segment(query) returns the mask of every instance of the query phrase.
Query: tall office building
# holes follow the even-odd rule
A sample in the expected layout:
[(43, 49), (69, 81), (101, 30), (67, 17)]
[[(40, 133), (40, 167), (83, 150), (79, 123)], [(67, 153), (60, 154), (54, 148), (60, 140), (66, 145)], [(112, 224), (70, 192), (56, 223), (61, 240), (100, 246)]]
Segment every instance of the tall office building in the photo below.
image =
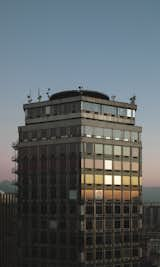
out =
[(141, 146), (141, 127), (135, 126), (135, 118), (136, 108), (134, 96), (129, 103), (115, 101), (114, 96), (111, 100), (108, 96), (100, 92), (84, 90), (80, 88), (80, 90), (64, 91), (53, 94), (47, 101), (24, 104), (25, 118), (25, 126), (19, 127), (19, 140), (16, 146), (18, 153), (18, 183), (19, 187), (18, 198), (19, 224), (19, 243), (20, 267), (105, 267), (139, 267), (142, 254), (141, 245), (142, 216), (141, 177), (142, 173)]

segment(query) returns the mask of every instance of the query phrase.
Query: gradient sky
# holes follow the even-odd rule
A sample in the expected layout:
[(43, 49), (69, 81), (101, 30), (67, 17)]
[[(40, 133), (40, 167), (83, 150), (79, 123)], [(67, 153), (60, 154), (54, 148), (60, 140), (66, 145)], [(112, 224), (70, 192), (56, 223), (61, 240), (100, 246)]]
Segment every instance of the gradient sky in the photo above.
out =
[(23, 105), (26, 101), (30, 87), (32, 91), (32, 97), (36, 100), (38, 87), (45, 99), (46, 88), (51, 87), (53, 92), (65, 89), (73, 89), (81, 85), (85, 88), (99, 90), (110, 95), (116, 95), (118, 100), (127, 102), (134, 93), (137, 97), (138, 110), (136, 123), (143, 126), (143, 169), (144, 185), (160, 186), (160, 65), (160, 0), (133, 0), (67, 0), (0, 0), (0, 7), (0, 114), (0, 179), (12, 179), (11, 168), (13, 164), (10, 159), (12, 154), (11, 143), (17, 139), (17, 126), (24, 123)]

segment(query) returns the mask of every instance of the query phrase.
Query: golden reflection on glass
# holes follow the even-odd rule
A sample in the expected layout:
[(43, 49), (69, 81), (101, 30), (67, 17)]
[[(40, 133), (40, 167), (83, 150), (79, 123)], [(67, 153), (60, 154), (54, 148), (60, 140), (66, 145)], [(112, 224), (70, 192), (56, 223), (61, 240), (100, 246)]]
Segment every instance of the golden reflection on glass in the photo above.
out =
[(95, 175), (95, 184), (103, 184), (103, 175)]
[(104, 199), (107, 200), (112, 200), (113, 198), (112, 194), (112, 190), (104, 190)]
[(138, 186), (138, 177), (136, 176), (132, 176), (131, 179), (131, 184), (134, 186)]
[(137, 190), (135, 191), (131, 191), (131, 199), (134, 200), (139, 198), (139, 191)]
[(114, 190), (114, 200), (119, 200), (120, 202), (121, 198), (121, 190)]
[(123, 200), (130, 200), (130, 191), (128, 190), (124, 190), (123, 193)]
[(85, 199), (90, 200), (92, 200), (94, 197), (94, 191), (92, 190), (87, 189), (89, 190), (85, 190)]
[(85, 183), (88, 184), (93, 184), (93, 175), (89, 174), (86, 174), (85, 179)]
[(130, 176), (123, 176), (123, 185), (127, 185), (126, 186), (130, 185)]

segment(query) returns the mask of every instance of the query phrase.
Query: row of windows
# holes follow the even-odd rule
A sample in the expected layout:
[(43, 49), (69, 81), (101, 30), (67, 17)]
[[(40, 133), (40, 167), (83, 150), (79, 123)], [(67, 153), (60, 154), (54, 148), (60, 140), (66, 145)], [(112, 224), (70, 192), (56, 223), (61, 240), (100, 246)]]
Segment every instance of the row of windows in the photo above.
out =
[(135, 131), (131, 131), (116, 129), (103, 128), (90, 126), (82, 126), (82, 128), (81, 132), (82, 136), (92, 137), (99, 138), (111, 139), (118, 140), (126, 141), (135, 142), (135, 143), (140, 142), (141, 138), (141, 137), (140, 133)]
[(93, 169), (93, 168), (97, 169), (106, 170), (114, 170), (133, 171), (137, 172), (139, 169), (139, 163), (137, 162), (133, 162), (127, 161), (105, 160), (97, 159), (93, 161), (92, 159), (85, 159), (85, 161), (83, 160), (81, 160), (81, 168), (89, 169)]
[(109, 203), (105, 203), (104, 208), (103, 207), (102, 203), (98, 203), (95, 205), (94, 205), (90, 203), (89, 205), (87, 201), (87, 205), (85, 206), (81, 206), (81, 212), (82, 216), (85, 212), (86, 215), (93, 215), (95, 211), (95, 214), (100, 214), (104, 213), (112, 215), (113, 213), (118, 214), (122, 213), (123, 215), (126, 214), (127, 216), (132, 212), (133, 215), (137, 213), (138, 211), (141, 215), (142, 211), (142, 206), (134, 205), (128, 205), (124, 203), (124, 205), (115, 203), (113, 205)]
[(133, 118), (135, 117), (135, 110), (131, 110), (131, 109), (117, 107), (101, 104), (94, 103), (88, 102), (81, 102), (81, 110), (91, 112), (100, 114), (104, 114), (108, 115), (117, 116)]
[(82, 201), (83, 199), (87, 200), (91, 200), (95, 199), (100, 200), (104, 199), (106, 202), (106, 200), (111, 201), (111, 200), (124, 201), (130, 201), (139, 200), (141, 195), (139, 190), (121, 190), (117, 189), (115, 190), (103, 189), (105, 190), (99, 189), (100, 190), (86, 189), (87, 190), (82, 189), (81, 192), (81, 197)]
[(90, 185), (94, 184), (101, 185), (115, 185), (119, 186), (121, 185), (128, 186), (130, 185), (135, 186), (142, 185), (142, 177), (134, 176), (130, 176), (110, 175), (104, 175), (104, 176), (100, 174), (94, 174), (96, 175), (88, 174), (82, 174), (81, 177), (81, 184), (85, 184)]

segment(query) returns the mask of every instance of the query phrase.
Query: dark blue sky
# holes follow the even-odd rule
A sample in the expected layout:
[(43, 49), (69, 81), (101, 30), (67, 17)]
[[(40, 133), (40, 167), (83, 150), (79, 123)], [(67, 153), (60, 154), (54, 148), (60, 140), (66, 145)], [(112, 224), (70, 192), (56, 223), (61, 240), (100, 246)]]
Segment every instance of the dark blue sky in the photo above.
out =
[(160, 0), (136, 0), (132, 1), (126, 0), (83, 0), (79, 1), (73, 0), (26, 0), (5, 0), (0, 2), (0, 88), (1, 92), (0, 105), (1, 135), (0, 148), (1, 152), (0, 169), (0, 179), (12, 177), (10, 171), (12, 165), (10, 158), (12, 152), (10, 146), (11, 142), (17, 138), (17, 125), (23, 124), (24, 117), (22, 107), (30, 88), (35, 99), (37, 95), (37, 89), (41, 87), (41, 91), (45, 98), (45, 88), (52, 88), (53, 92), (63, 89), (73, 89), (81, 85), (85, 88), (100, 90), (110, 95), (116, 95), (118, 100), (127, 101), (132, 95), (136, 93), (138, 106), (137, 123), (143, 126), (144, 185), (160, 185), (160, 143), (159, 136), (160, 128), (159, 124), (160, 104)]

